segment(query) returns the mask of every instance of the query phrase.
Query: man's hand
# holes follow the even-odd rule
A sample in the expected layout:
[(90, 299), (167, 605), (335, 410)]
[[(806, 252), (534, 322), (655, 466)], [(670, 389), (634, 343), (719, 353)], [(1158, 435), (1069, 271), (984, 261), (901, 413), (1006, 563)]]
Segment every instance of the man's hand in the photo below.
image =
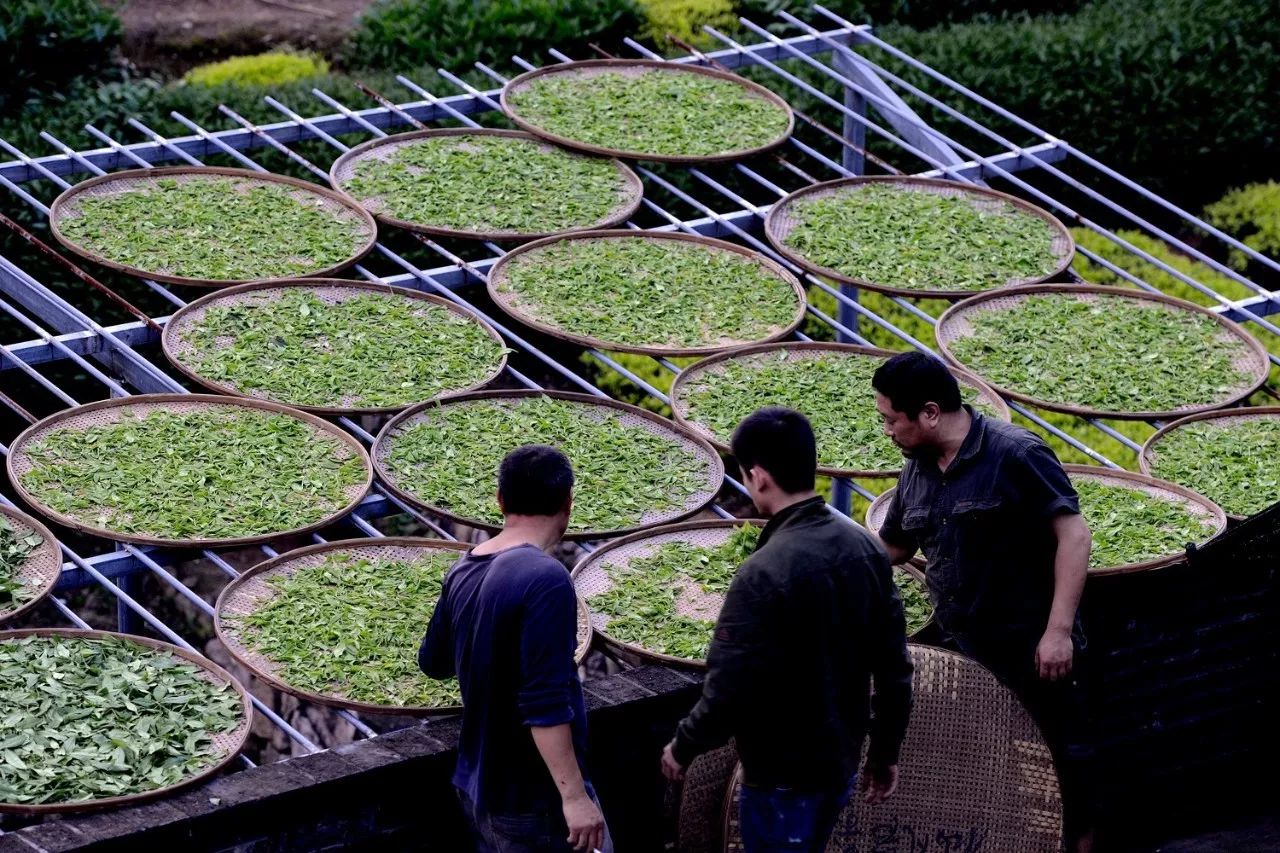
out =
[(602, 813), (593, 800), (585, 792), (580, 795), (563, 800), (563, 812), (569, 831), (568, 842), (576, 852), (587, 853), (603, 847), (605, 822)]
[(661, 761), (663, 775), (669, 780), (673, 782), (683, 781), (685, 774), (685, 768), (675, 759), (673, 751), (673, 743), (669, 743), (663, 750)]
[(1072, 638), (1069, 630), (1050, 628), (1044, 635), (1036, 650), (1036, 668), (1041, 679), (1053, 682), (1061, 680), (1069, 676), (1072, 670), (1074, 650)]
[(899, 782), (899, 766), (895, 764), (881, 768), (865, 767), (862, 786), (865, 793), (865, 798), (868, 803), (875, 804), (883, 803), (895, 793)]

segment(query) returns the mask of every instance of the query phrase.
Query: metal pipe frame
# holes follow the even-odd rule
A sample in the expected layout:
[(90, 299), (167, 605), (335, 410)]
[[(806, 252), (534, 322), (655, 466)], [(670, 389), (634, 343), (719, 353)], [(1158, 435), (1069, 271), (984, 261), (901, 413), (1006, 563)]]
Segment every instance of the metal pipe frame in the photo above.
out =
[[(671, 59), (675, 63), (763, 68), (775, 83), (793, 84), (836, 112), (843, 126), (837, 132), (806, 118), (820, 132), (812, 142), (799, 132), (773, 157), (796, 182), (786, 187), (744, 162), (727, 167), (743, 185), (776, 199), (809, 183), (878, 168), (895, 174), (906, 171), (865, 153), (867, 132), (891, 143), (910, 165), (925, 164), (919, 174), (975, 183), (998, 177), (1219, 303), (1212, 310), (1275, 334), (1280, 332), (1265, 316), (1280, 312), (1280, 298), (1061, 170), (1057, 165), (1071, 160), (1278, 272), (1280, 265), (1070, 146), (880, 40), (870, 31), (815, 5), (815, 13), (836, 26), (823, 31), (784, 11), (780, 16), (801, 34), (783, 39), (744, 19), (743, 25), (763, 40), (748, 46), (707, 27), (724, 49)], [(32, 157), (0, 139), (0, 146), (16, 159), (0, 164), (0, 186), (38, 212), (47, 213), (46, 202), (22, 185), (38, 180), (66, 188), (67, 178), (178, 161), (198, 165), (208, 156), (227, 156), (245, 168), (266, 171), (250, 154), (265, 149), (278, 152), (327, 183), (327, 171), (289, 146), (294, 143), (321, 139), (337, 153), (347, 150), (341, 135), (380, 136), (407, 125), (449, 120), (475, 126), (474, 116), (498, 109), (496, 88), (481, 90), (442, 69), (439, 77), (455, 91), (441, 96), (407, 77), (397, 78), (416, 100), (355, 110), (317, 88), (312, 92), (325, 111), (307, 117), (269, 97), (265, 101), (282, 115), (280, 121), (258, 126), (226, 106), (219, 109), (235, 126), (213, 132), (177, 112), (171, 117), (192, 133), (171, 139), (133, 119), (129, 122), (145, 141), (125, 143), (88, 124), (86, 132), (101, 147), (79, 150), (45, 132), (41, 137), (59, 153)], [(0, 310), (35, 336), (0, 348), (0, 377), (24, 375), (63, 406), (78, 405), (75, 398), (36, 368), (50, 364), (73, 363), (108, 396), (184, 390), (169, 369), (138, 352), (158, 342), (156, 330), (141, 320), (104, 326), (50, 290), (11, 259), (0, 255)], [(738, 240), (776, 260), (837, 301), (836, 317), (810, 305), (809, 314), (841, 340), (869, 344), (860, 323), (890, 333), (905, 347), (933, 348), (859, 302), (857, 288), (835, 287), (782, 259), (761, 237), (762, 220), (772, 204), (755, 204), (704, 169), (689, 168), (698, 196), (649, 168), (637, 167), (646, 184), (643, 213), (660, 224), (647, 228)], [(365, 278), (431, 292), (479, 311), (520, 354), (539, 363), (572, 389), (607, 396), (572, 367), (539, 349), (504, 317), (474, 306), (469, 294), (504, 250), (488, 242), (486, 258), (466, 261), (433, 239), (418, 238), (421, 249), (408, 258), (382, 244), (355, 271)], [(102, 552), (85, 557), (68, 549), (59, 591), (96, 584), (116, 598), (124, 624), (139, 621), (170, 641), (193, 648), (127, 590), (139, 573), (151, 573), (208, 617), (213, 609), (170, 569), (181, 554), (161, 548), (104, 545)], [(1252, 292), (1252, 297), (1235, 301), (1153, 257), (1101, 225), (1080, 217), (1070, 204), (1017, 176), (1032, 170), (1057, 182), (1054, 188), (1081, 193), (1144, 232), (1171, 244)], [(450, 535), (432, 519), (378, 488), (344, 522), (368, 537), (381, 535), (371, 521), (405, 511), (440, 537)], [(985, 156), (938, 131), (907, 105), (904, 95), (929, 105), (998, 145), (998, 151)], [(1019, 146), (943, 99), (976, 102), (1042, 141)], [(925, 92), (852, 48), (879, 50), (941, 83), (942, 94)], [(1100, 465), (1119, 467), (1115, 461), (1021, 405), (1011, 407), (1043, 432), (1058, 437)], [(587, 349), (589, 357), (659, 402), (668, 403), (666, 394), (606, 353)], [(870, 500), (876, 493), (860, 481), (836, 480), (832, 502), (848, 513), (852, 494)], [(839, 90), (835, 97), (778, 64), (786, 59), (801, 63)], [(304, 752), (319, 747), (259, 702), (258, 708)], [(1151, 284), (1093, 253), (1081, 253), (1141, 288), (1155, 290)], [(1088, 422), (1132, 453), (1139, 445), (1103, 421)], [(84, 628), (84, 620), (56, 594), (50, 601), (70, 623)], [(179, 308), (186, 302), (163, 284), (145, 283), (167, 303)], [(932, 324), (934, 318), (907, 299), (893, 298), (894, 305)], [(368, 445), (374, 437), (349, 417), (337, 421)], [(238, 572), (208, 548), (201, 553), (230, 578)], [(542, 386), (513, 367), (508, 376), (529, 389)], [(374, 734), (356, 715), (341, 712), (363, 736)], [(479, 63), (476, 69), (500, 85), (507, 77)], [(630, 39), (628, 47), (645, 58), (662, 58)], [(674, 202), (695, 213), (682, 218), (669, 210)], [(658, 359), (665, 371), (679, 372), (671, 361)], [(867, 117), (873, 108), (889, 127)], [(832, 138), (840, 145), (837, 151), (823, 150)], [(520, 69), (533, 67), (515, 56)], [(730, 477), (728, 488), (743, 490)], [(277, 552), (263, 545), (266, 558)]]

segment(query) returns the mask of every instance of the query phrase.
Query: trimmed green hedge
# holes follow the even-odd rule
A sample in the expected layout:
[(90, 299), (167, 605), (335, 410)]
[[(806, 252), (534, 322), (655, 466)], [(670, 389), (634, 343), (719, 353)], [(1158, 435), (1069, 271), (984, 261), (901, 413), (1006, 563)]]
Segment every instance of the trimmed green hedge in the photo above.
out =
[[(1206, 208), (1205, 215), (1209, 222), (1234, 236), (1256, 251), (1280, 258), (1280, 182), (1269, 181), (1233, 190)], [(1233, 250), (1231, 256), (1232, 265), (1241, 270), (1247, 269), (1249, 260), (1243, 251)]]

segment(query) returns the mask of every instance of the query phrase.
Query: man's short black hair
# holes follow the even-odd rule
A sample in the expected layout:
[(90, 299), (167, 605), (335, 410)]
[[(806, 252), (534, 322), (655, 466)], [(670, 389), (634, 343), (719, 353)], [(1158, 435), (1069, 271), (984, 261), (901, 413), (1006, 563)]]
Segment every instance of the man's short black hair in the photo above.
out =
[(501, 463), (498, 478), (498, 490), (506, 515), (554, 516), (563, 509), (571, 494), (574, 483), (574, 475), (570, 461), (559, 449), (545, 445), (526, 445), (509, 452)]
[(734, 432), (731, 441), (733, 453), (743, 471), (759, 466), (769, 473), (782, 491), (792, 494), (812, 490), (815, 485), (817, 458), (815, 437), (810, 423), (802, 413), (782, 407), (767, 407), (756, 411), (741, 422)]
[(953, 412), (961, 408), (961, 396), (956, 378), (939, 359), (921, 352), (906, 352), (891, 357), (874, 372), (872, 380), (872, 387), (889, 400), (894, 409), (913, 419), (917, 417), (927, 403), (934, 402), (942, 412)]

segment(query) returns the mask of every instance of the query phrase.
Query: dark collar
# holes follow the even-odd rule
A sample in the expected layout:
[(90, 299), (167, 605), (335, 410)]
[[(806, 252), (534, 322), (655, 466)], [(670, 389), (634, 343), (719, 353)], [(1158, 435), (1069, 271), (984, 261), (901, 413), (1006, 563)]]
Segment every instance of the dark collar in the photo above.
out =
[(957, 460), (967, 460), (972, 458), (981, 450), (985, 436), (986, 426), (986, 418), (975, 410), (969, 404), (964, 404), (964, 408), (969, 414), (972, 420), (970, 428), (957, 455)]
[(825, 511), (826, 504), (824, 499), (819, 495), (790, 505), (772, 516), (763, 529), (758, 541), (756, 550), (762, 547), (772, 535), (792, 521), (810, 515), (814, 510)]

